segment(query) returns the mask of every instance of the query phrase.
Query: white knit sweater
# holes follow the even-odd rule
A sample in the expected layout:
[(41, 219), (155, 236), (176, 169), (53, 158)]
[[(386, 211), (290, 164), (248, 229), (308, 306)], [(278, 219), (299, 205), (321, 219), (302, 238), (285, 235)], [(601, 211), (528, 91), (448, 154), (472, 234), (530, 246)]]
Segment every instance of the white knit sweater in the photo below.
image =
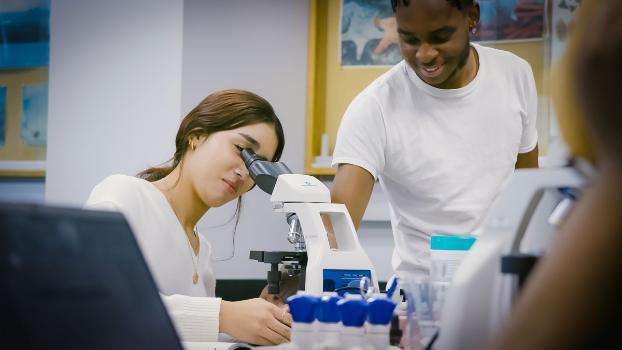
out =
[(220, 303), (222, 299), (215, 297), (215, 280), (211, 263), (211, 247), (208, 241), (199, 233), (200, 247), (198, 258), (198, 266), (199, 281), (196, 285), (192, 283), (197, 258), (192, 251), (184, 231), (172, 208), (163, 193), (151, 183), (145, 180), (124, 175), (112, 175), (93, 188), (85, 207), (95, 209), (115, 210), (124, 214), (132, 229), (161, 294), (165, 305), (182, 340), (187, 342), (218, 341)]

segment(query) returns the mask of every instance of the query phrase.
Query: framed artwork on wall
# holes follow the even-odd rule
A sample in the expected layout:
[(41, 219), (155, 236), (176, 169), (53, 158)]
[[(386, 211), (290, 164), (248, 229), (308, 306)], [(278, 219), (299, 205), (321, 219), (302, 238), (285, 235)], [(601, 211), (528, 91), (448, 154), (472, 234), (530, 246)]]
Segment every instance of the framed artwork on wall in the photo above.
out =
[(542, 40), (544, 35), (545, 25), (545, 0), (478, 0), (480, 7), (480, 22), (476, 32), (472, 37), (472, 41), (493, 42), (511, 42), (533, 40)]
[(391, 66), (399, 62), (402, 58), (397, 42), (397, 28), (394, 15), (389, 0), (342, 0), (340, 11), (340, 58), (342, 67), (381, 66)]
[(39, 177), (45, 175), (45, 166), (47, 139), (48, 75), (49, 49), (49, 32), (50, 0), (27, 0), (23, 1), (10, 1), (0, 3), (0, 62), (0, 176), (16, 176)]

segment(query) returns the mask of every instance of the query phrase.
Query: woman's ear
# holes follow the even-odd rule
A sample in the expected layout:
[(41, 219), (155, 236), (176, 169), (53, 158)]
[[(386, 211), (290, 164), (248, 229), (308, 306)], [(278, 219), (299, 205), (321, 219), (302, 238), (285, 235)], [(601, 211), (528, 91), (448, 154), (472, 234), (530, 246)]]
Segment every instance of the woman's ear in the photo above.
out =
[(189, 149), (193, 151), (198, 147), (207, 139), (207, 135), (195, 136), (196, 135), (191, 135), (188, 137), (188, 141)]
[(471, 28), (476, 28), (478, 25), (480, 21), (480, 6), (478, 2), (474, 2), (472, 6), (468, 9), (468, 15), (467, 13), (469, 26)]
[(192, 139), (194, 138), (189, 138), (188, 141), (188, 146), (190, 150), (194, 151), (196, 149), (196, 145), (195, 140)]

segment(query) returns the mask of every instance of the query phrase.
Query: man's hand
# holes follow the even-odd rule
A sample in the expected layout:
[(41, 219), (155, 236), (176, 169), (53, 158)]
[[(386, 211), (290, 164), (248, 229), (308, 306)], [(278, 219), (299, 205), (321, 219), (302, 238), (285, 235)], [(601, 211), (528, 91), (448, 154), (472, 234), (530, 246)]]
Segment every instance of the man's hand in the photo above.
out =
[(262, 345), (274, 345), (289, 342), (292, 318), (287, 309), (278, 307), (270, 303), (263, 299), (257, 298), (247, 300), (234, 302), (222, 301), (219, 315), (220, 331), (229, 335), (237, 339), (251, 344)]

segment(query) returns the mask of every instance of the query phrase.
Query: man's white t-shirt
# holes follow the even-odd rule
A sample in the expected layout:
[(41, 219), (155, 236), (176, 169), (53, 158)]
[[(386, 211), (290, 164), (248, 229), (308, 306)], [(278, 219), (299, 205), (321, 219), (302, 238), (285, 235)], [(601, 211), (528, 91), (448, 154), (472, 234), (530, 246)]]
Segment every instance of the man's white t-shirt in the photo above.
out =
[(408, 64), (402, 61), (373, 82), (354, 99), (347, 109), (340, 124), (333, 156), (332, 165), (353, 164), (365, 169), (378, 180), (389, 201), (392, 229), (395, 241), (392, 264), (395, 271), (421, 275), (429, 274), (429, 242), (431, 234), (460, 235), (476, 234), (488, 210), (513, 171), (518, 154), (532, 151), (537, 144), (536, 118), (537, 112), (537, 93), (531, 68), (527, 62), (512, 53), (473, 44), (479, 56), (479, 69), (475, 78), (466, 86), (456, 89), (438, 89), (427, 84), (419, 78)]
[[(142, 179), (124, 175), (112, 175), (103, 180), (92, 190), (85, 207), (92, 209), (114, 210), (124, 214), (133, 232), (161, 294), (168, 311), (183, 341), (218, 341), (219, 324), (220, 298), (215, 298), (215, 278), (212, 268), (210, 243), (199, 233), (200, 246), (198, 258), (194, 254), (184, 231), (170, 204), (162, 192), (151, 183)], [(196, 285), (192, 281), (196, 264), (199, 280)]]

